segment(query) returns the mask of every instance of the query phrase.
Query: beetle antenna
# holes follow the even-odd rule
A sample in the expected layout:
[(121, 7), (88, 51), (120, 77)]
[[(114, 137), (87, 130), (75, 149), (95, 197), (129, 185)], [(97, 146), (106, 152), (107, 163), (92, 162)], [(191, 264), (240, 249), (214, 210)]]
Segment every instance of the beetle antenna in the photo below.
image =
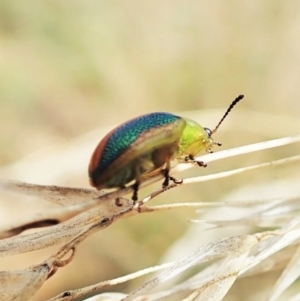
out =
[(230, 105), (226, 112), (218, 124), (215, 128), (211, 133), (212, 134), (214, 134), (222, 123), (229, 113), (238, 102), (244, 98), (244, 95), (239, 95), (239, 97), (238, 95)]

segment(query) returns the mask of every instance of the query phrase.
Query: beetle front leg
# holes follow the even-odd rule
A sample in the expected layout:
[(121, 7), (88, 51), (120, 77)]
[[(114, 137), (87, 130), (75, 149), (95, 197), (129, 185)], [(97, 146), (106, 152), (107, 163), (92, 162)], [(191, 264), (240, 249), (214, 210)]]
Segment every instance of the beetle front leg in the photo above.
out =
[(200, 167), (207, 167), (207, 164), (202, 161), (199, 161), (195, 159), (193, 155), (190, 155), (185, 158), (185, 162), (189, 163), (193, 163), (198, 165)]

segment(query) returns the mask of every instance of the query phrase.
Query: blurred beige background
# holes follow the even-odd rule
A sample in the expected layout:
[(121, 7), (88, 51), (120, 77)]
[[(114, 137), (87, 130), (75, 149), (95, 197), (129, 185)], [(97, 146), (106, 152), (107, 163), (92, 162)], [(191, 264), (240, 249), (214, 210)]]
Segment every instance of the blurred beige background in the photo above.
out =
[[(89, 157), (101, 137), (115, 125), (137, 115), (153, 111), (167, 111), (193, 117), (205, 126), (213, 128), (237, 94), (245, 94), (245, 98), (224, 123), (215, 138), (223, 143), (223, 149), (300, 133), (299, 119), (300, 65), (300, 1), (177, 1), (54, 1), (17, 1), (1, 0), (0, 5), (0, 169), (0, 177), (42, 184), (88, 187), (87, 168)], [(35, 300), (43, 300), (62, 291), (123, 275), (157, 263), (171, 244), (185, 232), (195, 214), (192, 209), (139, 216), (133, 220), (122, 221), (82, 243), (75, 261), (47, 282)], [(154, 203), (215, 200), (236, 188), (253, 181), (271, 181), (292, 175), (299, 169), (289, 166), (274, 170), (270, 169), (243, 177), (180, 188), (162, 195)], [(289, 147), (284, 149), (248, 157), (242, 160), (232, 159), (223, 164), (216, 163), (200, 173), (208, 173), (290, 155), (299, 152), (299, 147)], [(42, 210), (53, 205), (36, 201), (23, 205), (1, 196), (2, 221), (33, 210)], [(44, 250), (33, 254), (26, 254), (0, 261), (0, 269), (19, 268), (40, 261), (54, 250)], [(127, 284), (115, 288), (120, 291), (127, 289)], [(193, 174), (200, 174), (194, 168)], [(149, 193), (151, 188), (142, 193)]]

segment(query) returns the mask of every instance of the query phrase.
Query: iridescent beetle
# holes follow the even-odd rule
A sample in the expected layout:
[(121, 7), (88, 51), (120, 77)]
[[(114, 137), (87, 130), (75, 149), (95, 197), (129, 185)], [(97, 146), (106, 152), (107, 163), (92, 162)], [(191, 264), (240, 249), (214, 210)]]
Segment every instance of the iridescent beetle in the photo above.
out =
[(98, 190), (106, 188), (124, 188), (126, 184), (134, 180), (132, 200), (136, 201), (138, 198), (138, 191), (141, 181), (157, 171), (161, 171), (164, 175), (165, 179), (163, 183), (163, 187), (168, 186), (170, 179), (176, 183), (181, 183), (168, 175), (171, 167), (171, 161), (176, 159), (180, 162), (195, 163), (201, 166), (206, 166), (204, 162), (195, 160), (194, 157), (203, 150), (207, 152), (211, 152), (214, 145), (222, 146), (211, 138), (228, 114), (232, 109), (244, 96), (240, 94), (231, 104), (226, 112), (214, 130), (203, 127), (193, 120), (168, 113), (158, 112), (143, 115), (130, 120), (120, 125), (111, 131), (100, 141), (91, 158), (88, 171), (91, 185), (97, 188)]

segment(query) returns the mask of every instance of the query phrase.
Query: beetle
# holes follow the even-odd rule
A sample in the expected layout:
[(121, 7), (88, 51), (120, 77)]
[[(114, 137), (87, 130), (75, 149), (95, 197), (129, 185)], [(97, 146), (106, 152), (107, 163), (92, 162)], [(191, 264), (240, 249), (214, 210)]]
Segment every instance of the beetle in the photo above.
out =
[(214, 130), (202, 126), (191, 119), (164, 112), (156, 112), (139, 116), (123, 123), (109, 132), (98, 144), (91, 157), (88, 169), (90, 184), (99, 190), (105, 188), (124, 188), (126, 184), (134, 180), (132, 200), (137, 202), (138, 196), (138, 190), (142, 180), (158, 172), (162, 172), (165, 178), (163, 183), (163, 187), (168, 186), (170, 180), (178, 184), (182, 182), (175, 179), (169, 176), (169, 172), (171, 167), (171, 161), (176, 159), (180, 162), (191, 163), (206, 167), (204, 162), (195, 160), (195, 156), (202, 151), (211, 152), (214, 145), (221, 146), (221, 143), (215, 142), (212, 137), (233, 107), (245, 96), (239, 95), (231, 104)]

